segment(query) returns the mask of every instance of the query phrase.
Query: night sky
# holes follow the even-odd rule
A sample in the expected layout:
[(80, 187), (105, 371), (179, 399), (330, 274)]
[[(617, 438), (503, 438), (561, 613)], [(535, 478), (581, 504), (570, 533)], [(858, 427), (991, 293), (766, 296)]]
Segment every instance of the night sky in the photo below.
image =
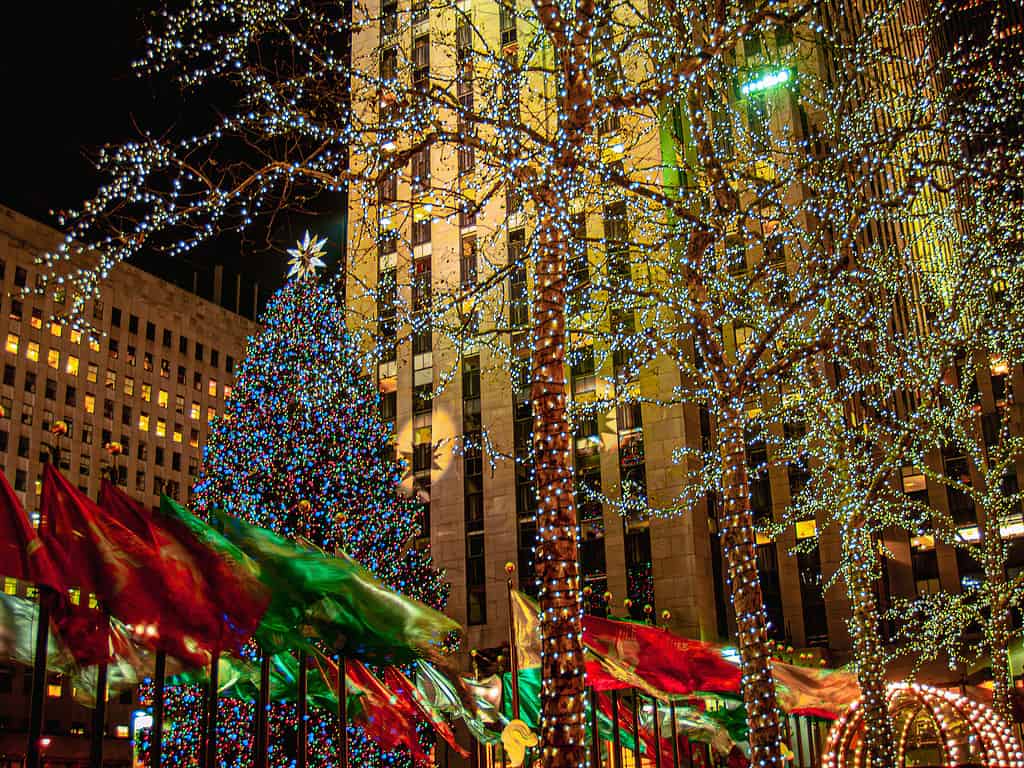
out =
[[(161, 7), (159, 3), (118, 0), (91, 0), (71, 3), (15, 2), (6, 4), (0, 31), (0, 83), (3, 89), (4, 160), (0, 172), (0, 203), (52, 226), (57, 224), (50, 211), (75, 207), (92, 195), (101, 180), (88, 159), (106, 142), (119, 143), (139, 136), (135, 123), (157, 133), (210, 107), (189, 102), (168, 84), (142, 81), (131, 71), (131, 61), (143, 54), (147, 10)], [(137, 265), (189, 288), (197, 272), (200, 291), (212, 281), (212, 265), (217, 262), (227, 269), (226, 281), (233, 281), (232, 273), (241, 273), (245, 282), (259, 281), (262, 299), (283, 280), (285, 256), (279, 250), (255, 252), (243, 248), (237, 239), (224, 238), (195, 253), (187, 263), (173, 263), (152, 254), (142, 257)], [(274, 238), (283, 247), (294, 239), (309, 222), (287, 222)], [(339, 218), (336, 213), (311, 227), (331, 236), (331, 246), (337, 247)]]

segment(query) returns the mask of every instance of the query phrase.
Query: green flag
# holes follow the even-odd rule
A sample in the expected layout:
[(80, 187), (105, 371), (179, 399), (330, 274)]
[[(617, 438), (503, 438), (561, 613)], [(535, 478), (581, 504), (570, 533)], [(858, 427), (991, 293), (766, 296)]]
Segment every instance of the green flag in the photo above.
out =
[(332, 556), (310, 550), (266, 530), (249, 524), (221, 512), (215, 512), (214, 516), (225, 537), (259, 564), (261, 580), (271, 589), (273, 597), (268, 614), (271, 618), (288, 617), (286, 622), (275, 621), (273, 629), (278, 632), (276, 648), (301, 646), (305, 637), (315, 637), (325, 642), (331, 650), (354, 658), (383, 666), (406, 663), (418, 659), (441, 660), (445, 653), (445, 644), (462, 630), (458, 624), (434, 609), (384, 586), (366, 569), (343, 553)]

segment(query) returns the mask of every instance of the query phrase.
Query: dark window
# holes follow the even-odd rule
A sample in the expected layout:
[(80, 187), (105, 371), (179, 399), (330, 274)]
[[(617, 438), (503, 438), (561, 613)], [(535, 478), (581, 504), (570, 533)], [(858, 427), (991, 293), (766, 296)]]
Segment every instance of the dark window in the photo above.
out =
[(9, 314), (10, 320), (21, 321), (23, 316), (23, 303), (19, 300), (12, 300)]
[(138, 334), (139, 319), (136, 315), (130, 314), (128, 327), (129, 333), (134, 334)]
[(26, 435), (20, 435), (18, 441), (17, 455), (20, 457), (25, 458), (29, 457), (31, 442), (30, 437)]
[(132, 421), (132, 409), (130, 406), (124, 405), (122, 407), (122, 425), (131, 425)]
[(45, 386), (45, 398), (49, 400), (55, 400), (57, 395), (57, 380), (47, 378)]
[(215, 349), (211, 349), (210, 356), (210, 365), (214, 367), (219, 366), (219, 351)]
[(194, 352), (195, 360), (202, 362), (204, 358), (204, 345), (197, 341), (194, 345)]
[(4, 366), (3, 385), (14, 386), (15, 382), (16, 370), (14, 366), (7, 364)]
[(17, 287), (24, 288), (27, 284), (27, 271), (22, 267), (16, 267), (14, 282)]
[(146, 328), (146, 339), (149, 341), (155, 341), (156, 327), (154, 323), (147, 321)]
[(113, 359), (117, 359), (119, 355), (119, 344), (118, 339), (108, 338), (108, 351), (109, 357)]
[(226, 373), (233, 373), (234, 367), (234, 361), (232, 355), (226, 355)]
[(185, 355), (188, 351), (188, 338), (183, 335), (179, 337), (179, 353)]
[(35, 373), (30, 371), (25, 372), (24, 385), (24, 391), (28, 393), (36, 393), (36, 382), (37, 378)]
[(477, 258), (476, 237), (466, 237), (461, 240), (460, 275), (462, 288), (468, 288), (474, 286), (477, 281)]
[(113, 327), (120, 328), (121, 324), (122, 315), (121, 314), (121, 309), (115, 306), (116, 307), (112, 307), (111, 318), (111, 324)]

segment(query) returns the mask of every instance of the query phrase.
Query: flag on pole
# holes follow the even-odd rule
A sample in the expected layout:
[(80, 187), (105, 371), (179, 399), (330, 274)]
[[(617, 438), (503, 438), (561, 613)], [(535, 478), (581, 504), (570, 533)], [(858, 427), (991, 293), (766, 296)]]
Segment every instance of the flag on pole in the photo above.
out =
[(259, 564), (261, 578), (274, 594), (270, 614), (275, 618), (289, 616), (292, 623), (275, 622), (286, 647), (300, 647), (294, 638), (308, 636), (320, 638), (332, 649), (348, 657), (383, 665), (406, 663), (419, 658), (441, 661), (447, 651), (446, 642), (461, 633), (460, 625), (439, 612), (382, 584), (365, 568), (343, 553), (331, 556), (309, 550), (269, 531), (248, 524), (221, 512), (214, 512), (215, 519), (223, 526), (224, 536)]
[(64, 589), (64, 583), (57, 568), (29, 520), (4, 474), (0, 471), (0, 575), (58, 590)]
[(411, 706), (422, 720), (430, 724), (438, 735), (454, 750), (462, 757), (468, 759), (470, 753), (459, 744), (451, 727), (401, 670), (395, 667), (390, 667), (385, 670), (385, 682), (394, 694)]

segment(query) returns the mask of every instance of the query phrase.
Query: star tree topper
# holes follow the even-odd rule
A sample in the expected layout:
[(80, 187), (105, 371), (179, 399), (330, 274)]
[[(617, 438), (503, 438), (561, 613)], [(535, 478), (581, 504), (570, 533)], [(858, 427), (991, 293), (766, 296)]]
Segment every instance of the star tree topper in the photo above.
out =
[(317, 239), (311, 236), (307, 229), (302, 240), (298, 241), (295, 248), (288, 249), (287, 253), (291, 256), (288, 263), (290, 268), (287, 277), (291, 278), (296, 277), (300, 280), (308, 278), (315, 278), (317, 269), (326, 265), (322, 258), (326, 253), (324, 246), (327, 241), (326, 237)]

